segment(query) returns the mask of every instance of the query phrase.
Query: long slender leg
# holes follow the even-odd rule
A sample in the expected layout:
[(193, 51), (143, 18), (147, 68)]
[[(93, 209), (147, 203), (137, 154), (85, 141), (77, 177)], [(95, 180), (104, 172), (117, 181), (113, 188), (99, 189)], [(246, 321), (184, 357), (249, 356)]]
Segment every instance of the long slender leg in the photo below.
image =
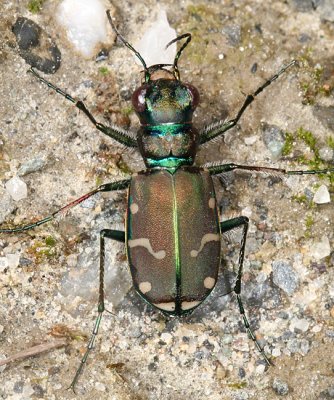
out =
[(0, 229), (0, 233), (16, 233), (29, 230), (41, 225), (54, 219), (59, 215), (63, 214), (63, 215), (67, 213), (69, 209), (81, 203), (85, 200), (99, 192), (104, 192), (124, 189), (128, 187), (130, 183), (130, 179), (124, 179), (126, 180), (117, 181), (105, 184), (100, 186), (94, 190), (86, 194), (65, 206), (61, 208), (45, 218), (34, 223), (29, 224), (10, 229), (4, 228)]
[(216, 123), (206, 126), (200, 134), (200, 144), (203, 144), (211, 140), (224, 133), (236, 125), (245, 111), (248, 107), (254, 100), (256, 96), (260, 93), (273, 82), (281, 75), (291, 66), (296, 64), (296, 60), (292, 60), (290, 63), (283, 67), (274, 75), (270, 78), (253, 93), (248, 95), (245, 100), (242, 106), (237, 114), (235, 118), (227, 121), (220, 121)]
[(255, 172), (264, 173), (270, 175), (278, 176), (295, 175), (323, 174), (332, 173), (334, 172), (334, 168), (330, 168), (321, 170), (301, 170), (289, 171), (284, 169), (254, 166), (238, 165), (239, 164), (229, 163), (231, 164), (226, 164), (208, 165), (203, 167), (208, 169), (211, 175), (217, 175), (236, 170), (239, 170), (249, 172)]
[(85, 365), (90, 352), (93, 348), (96, 337), (98, 333), (103, 313), (105, 311), (104, 298), (104, 283), (105, 249), (105, 238), (112, 239), (121, 242), (125, 243), (125, 232), (123, 231), (105, 229), (100, 232), (100, 261), (99, 284), (98, 315), (93, 328), (92, 334), (88, 343), (86, 351), (82, 359), (74, 377), (69, 387), (74, 391), (76, 385)]
[(83, 112), (95, 126), (99, 130), (108, 136), (112, 138), (118, 142), (128, 147), (137, 147), (137, 143), (136, 139), (131, 136), (127, 131), (119, 127), (114, 126), (108, 127), (96, 121), (96, 120), (81, 100), (77, 100), (39, 75), (32, 67), (27, 71), (34, 75), (40, 81), (64, 97), (68, 100), (75, 104), (75, 106)]
[(243, 266), (247, 233), (248, 230), (249, 220), (245, 215), (225, 221), (221, 222), (221, 232), (225, 233), (229, 231), (242, 226), (243, 228), (243, 235), (241, 243), (241, 247), (239, 255), (238, 266), (238, 272), (236, 281), (234, 289), (237, 299), (239, 310), (243, 320), (246, 329), (249, 336), (254, 342), (259, 351), (264, 359), (268, 365), (272, 365), (270, 361), (265, 354), (263, 349), (260, 345), (255, 336), (250, 326), (248, 319), (247, 319), (241, 297), (241, 287), (243, 271)]

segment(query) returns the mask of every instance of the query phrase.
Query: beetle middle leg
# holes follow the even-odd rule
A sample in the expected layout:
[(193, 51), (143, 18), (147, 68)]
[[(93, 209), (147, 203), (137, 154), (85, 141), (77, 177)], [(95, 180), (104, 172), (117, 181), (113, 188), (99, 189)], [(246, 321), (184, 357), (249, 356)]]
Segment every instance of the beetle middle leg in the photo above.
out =
[(272, 364), (265, 354), (263, 349), (256, 338), (254, 333), (247, 318), (241, 297), (241, 287), (243, 272), (243, 266), (247, 233), (249, 224), (249, 219), (243, 215), (239, 217), (235, 218), (221, 222), (221, 232), (225, 233), (237, 228), (243, 227), (243, 234), (241, 242), (241, 247), (239, 255), (238, 266), (238, 270), (236, 282), (233, 290), (236, 296), (240, 313), (242, 317), (244, 325), (249, 336), (253, 340), (261, 355), (264, 359), (268, 365), (273, 365)]
[(228, 130), (234, 127), (239, 121), (244, 112), (255, 99), (255, 97), (263, 91), (267, 87), (273, 82), (289, 68), (297, 63), (297, 60), (292, 60), (290, 63), (284, 66), (274, 75), (270, 78), (262, 85), (251, 94), (247, 96), (242, 106), (238, 112), (235, 118), (227, 121), (220, 121), (206, 126), (200, 134), (200, 145), (205, 143), (223, 134)]
[(104, 282), (105, 260), (105, 240), (106, 238), (115, 240), (116, 241), (124, 243), (125, 241), (125, 232), (117, 230), (103, 229), (100, 233), (100, 257), (99, 280), (99, 290), (98, 309), (98, 313), (91, 336), (87, 345), (86, 351), (82, 359), (74, 377), (69, 387), (71, 389), (74, 391), (77, 382), (81, 374), (90, 352), (94, 345), (95, 340), (97, 336), (102, 317), (104, 311), (108, 311), (105, 309), (104, 300), (105, 295), (104, 290)]
[(268, 175), (280, 177), (292, 175), (312, 175), (332, 173), (334, 172), (334, 168), (330, 168), (321, 170), (292, 170), (290, 171), (285, 169), (256, 166), (238, 165), (240, 164), (229, 163), (231, 164), (219, 164), (207, 165), (206, 167), (209, 171), (211, 175), (217, 175), (222, 174), (236, 170), (248, 172), (256, 172), (263, 173)]

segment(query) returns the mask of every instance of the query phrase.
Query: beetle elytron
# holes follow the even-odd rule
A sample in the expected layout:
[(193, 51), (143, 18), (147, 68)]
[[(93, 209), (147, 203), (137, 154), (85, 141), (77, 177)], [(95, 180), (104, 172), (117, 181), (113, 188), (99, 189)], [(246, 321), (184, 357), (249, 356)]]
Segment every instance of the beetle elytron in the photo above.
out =
[(198, 147), (224, 133), (236, 125), (247, 108), (260, 93), (296, 62), (291, 62), (268, 80), (252, 94), (247, 96), (241, 108), (234, 119), (209, 125), (199, 133), (192, 124), (192, 115), (199, 102), (199, 94), (194, 86), (181, 82), (177, 63), (182, 52), (191, 40), (189, 33), (179, 36), (167, 45), (185, 39), (172, 64), (159, 64), (148, 67), (139, 53), (120, 35), (107, 11), (109, 22), (119, 38), (140, 60), (144, 68), (144, 83), (133, 93), (132, 102), (141, 124), (136, 138), (120, 128), (106, 126), (96, 121), (82, 101), (78, 101), (40, 76), (31, 67), (30, 72), (42, 82), (75, 104), (100, 131), (125, 146), (139, 149), (147, 168), (130, 178), (102, 185), (40, 221), (11, 229), (0, 229), (0, 233), (14, 233), (31, 229), (50, 221), (98, 192), (128, 189), (128, 203), (125, 232), (106, 228), (100, 232), (100, 279), (98, 315), (87, 349), (70, 387), (74, 388), (95, 340), (104, 310), (104, 266), (106, 238), (126, 243), (126, 250), (135, 289), (144, 300), (166, 314), (179, 316), (190, 313), (205, 300), (216, 284), (220, 262), (221, 235), (231, 230), (242, 227), (243, 233), (238, 263), (238, 270), (234, 291), (246, 330), (269, 365), (269, 360), (253, 334), (246, 316), (240, 295), (248, 221), (247, 217), (242, 216), (219, 223), (215, 192), (211, 176), (235, 170), (254, 171), (291, 175), (316, 174), (333, 172), (334, 169), (305, 171), (288, 171), (280, 169), (229, 164), (217, 164), (205, 167), (193, 166)]

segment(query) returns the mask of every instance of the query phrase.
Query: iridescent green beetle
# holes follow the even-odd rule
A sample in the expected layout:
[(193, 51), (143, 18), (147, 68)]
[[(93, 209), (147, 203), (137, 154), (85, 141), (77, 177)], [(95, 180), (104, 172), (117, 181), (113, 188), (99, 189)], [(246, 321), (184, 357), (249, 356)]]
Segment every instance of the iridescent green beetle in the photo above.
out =
[(97, 129), (125, 146), (139, 149), (147, 168), (130, 178), (102, 185), (40, 221), (12, 229), (0, 229), (0, 233), (13, 233), (32, 229), (53, 219), (98, 192), (128, 189), (128, 207), (125, 231), (105, 229), (100, 232), (100, 279), (98, 316), (85, 354), (70, 386), (73, 390), (95, 341), (104, 310), (104, 274), (105, 240), (107, 238), (126, 243), (127, 254), (135, 289), (147, 302), (166, 314), (180, 316), (191, 312), (205, 300), (216, 285), (220, 261), (221, 234), (241, 227), (243, 232), (238, 263), (238, 270), (234, 290), (246, 330), (269, 366), (269, 361), (250, 328), (240, 296), (248, 218), (243, 216), (220, 222), (213, 183), (211, 176), (237, 170), (283, 175), (323, 174), (334, 170), (288, 171), (280, 169), (232, 164), (215, 164), (200, 168), (193, 165), (198, 147), (224, 133), (235, 126), (248, 106), (253, 102), (254, 98), (296, 62), (292, 61), (245, 99), (244, 103), (234, 119), (209, 125), (199, 133), (192, 124), (192, 115), (199, 101), (199, 94), (195, 87), (181, 82), (177, 65), (180, 55), (191, 39), (190, 33), (179, 36), (167, 45), (185, 39), (172, 64), (161, 64), (148, 67), (139, 53), (118, 33), (107, 11), (109, 22), (120, 40), (139, 58), (144, 68), (144, 83), (133, 93), (132, 102), (140, 121), (141, 126), (136, 137), (120, 128), (106, 126), (96, 121), (82, 101), (78, 101), (40, 76), (31, 67), (30, 72), (41, 81), (73, 103), (87, 116)]

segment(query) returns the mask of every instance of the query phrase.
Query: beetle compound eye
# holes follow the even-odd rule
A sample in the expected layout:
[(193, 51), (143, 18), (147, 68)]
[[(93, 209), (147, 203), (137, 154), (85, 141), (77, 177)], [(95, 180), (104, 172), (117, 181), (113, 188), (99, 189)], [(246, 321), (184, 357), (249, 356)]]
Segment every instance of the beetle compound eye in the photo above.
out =
[(132, 103), (135, 110), (135, 111), (140, 112), (141, 112), (145, 111), (146, 105), (146, 100), (145, 100), (147, 89), (146, 85), (144, 85), (140, 87), (133, 93), (132, 98)]
[(185, 84), (188, 90), (191, 95), (192, 99), (191, 104), (192, 104), (192, 108), (193, 110), (198, 106), (200, 99), (199, 93), (197, 89), (197, 88), (192, 85), (188, 84)]

